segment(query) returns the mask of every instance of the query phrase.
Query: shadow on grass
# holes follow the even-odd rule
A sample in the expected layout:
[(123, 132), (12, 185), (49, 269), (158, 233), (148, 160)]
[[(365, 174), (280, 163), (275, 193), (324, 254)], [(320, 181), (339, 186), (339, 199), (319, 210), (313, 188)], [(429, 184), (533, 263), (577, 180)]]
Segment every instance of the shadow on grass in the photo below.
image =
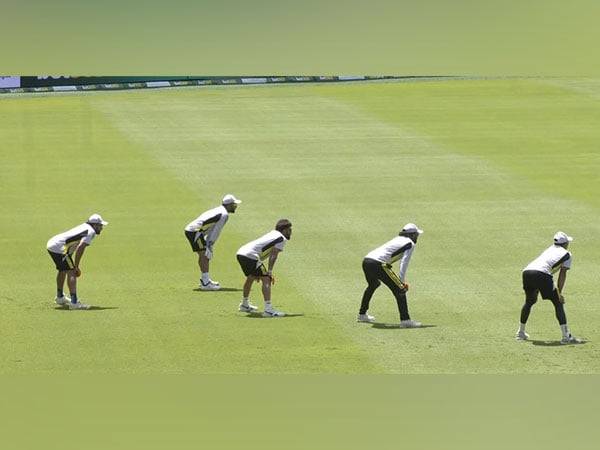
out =
[(379, 329), (407, 329), (405, 330), (424, 328), (429, 328), (436, 327), (436, 325), (430, 325), (424, 324), (417, 328), (405, 328), (400, 326), (400, 324), (396, 323), (380, 323), (376, 322), (372, 324), (372, 328)]
[(286, 315), (282, 317), (271, 317), (267, 316), (267, 317), (263, 316), (262, 313), (258, 312), (253, 312), (255, 313), (247, 313), (246, 316), (247, 318), (264, 319), (269, 319), (273, 320), (284, 319), (290, 317), (301, 317), (305, 315), (301, 313), (286, 313)]
[(561, 342), (557, 340), (557, 341), (532, 340), (531, 340), (528, 341), (533, 345), (540, 346), (546, 346), (551, 347), (562, 346), (566, 347), (576, 345), (581, 345), (586, 343), (588, 342), (584, 340), (578, 343), (565, 344), (561, 344)]
[(198, 292), (214, 293), (223, 292), (239, 292), (243, 291), (243, 289), (237, 288), (232, 288), (222, 287), (221, 289), (217, 290), (203, 290), (199, 288), (194, 288), (193, 291)]
[(120, 309), (117, 307), (113, 307), (107, 306), (109, 307), (96, 306), (92, 306), (88, 309), (84, 310), (71, 310), (67, 307), (56, 306), (58, 307), (53, 308), (58, 311), (98, 311), (107, 310)]

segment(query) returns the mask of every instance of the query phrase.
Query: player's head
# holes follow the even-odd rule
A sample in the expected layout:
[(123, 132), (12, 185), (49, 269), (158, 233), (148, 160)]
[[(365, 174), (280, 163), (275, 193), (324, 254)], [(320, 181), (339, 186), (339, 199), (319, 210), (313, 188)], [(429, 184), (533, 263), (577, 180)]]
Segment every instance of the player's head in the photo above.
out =
[(402, 229), (399, 234), (400, 236), (404, 236), (409, 238), (410, 239), (415, 243), (417, 242), (419, 235), (423, 233), (423, 230), (419, 229), (416, 225), (412, 223), (407, 223)]
[(105, 225), (108, 225), (108, 222), (104, 221), (100, 215), (98, 214), (92, 214), (87, 221), (87, 224), (89, 224), (99, 236), (100, 235), (102, 230)]
[(224, 196), (222, 200), (222, 204), (226, 209), (229, 213), (234, 213), (238, 206), (242, 201), (238, 199), (233, 195), (232, 194), (228, 194)]
[(554, 236), (554, 245), (563, 246), (561, 247), (568, 248), (570, 242), (573, 241), (573, 238), (565, 233), (561, 231), (558, 231)]
[(285, 219), (281, 219), (275, 224), (275, 229), (284, 235), (287, 240), (291, 240), (292, 228), (292, 224), (289, 220)]

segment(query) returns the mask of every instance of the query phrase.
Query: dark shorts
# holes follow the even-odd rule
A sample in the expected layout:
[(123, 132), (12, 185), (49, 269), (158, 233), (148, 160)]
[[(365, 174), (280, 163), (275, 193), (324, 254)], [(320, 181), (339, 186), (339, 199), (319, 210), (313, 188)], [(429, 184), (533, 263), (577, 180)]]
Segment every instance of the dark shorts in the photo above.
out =
[(555, 290), (552, 276), (543, 272), (532, 270), (527, 270), (522, 273), (523, 285), (523, 290), (525, 291), (527, 299), (535, 300), (539, 291), (543, 299), (553, 299), (557, 292)]
[(185, 230), (185, 235), (189, 242), (193, 251), (198, 252), (206, 248), (206, 242), (204, 238), (204, 235), (200, 232), (189, 231)]
[(60, 271), (68, 271), (74, 269), (74, 264), (71, 255), (67, 254), (53, 253), (55, 252), (47, 251), (54, 262), (57, 270)]
[(267, 275), (267, 271), (265, 267), (261, 261), (252, 259), (242, 255), (236, 255), (238, 261), (243, 272), (246, 276), (250, 276), (261, 277)]

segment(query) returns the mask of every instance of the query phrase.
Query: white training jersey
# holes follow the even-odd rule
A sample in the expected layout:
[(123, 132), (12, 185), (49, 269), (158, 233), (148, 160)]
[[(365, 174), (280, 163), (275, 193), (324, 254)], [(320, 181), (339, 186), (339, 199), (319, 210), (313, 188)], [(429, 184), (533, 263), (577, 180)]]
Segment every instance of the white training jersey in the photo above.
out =
[(203, 213), (193, 221), (188, 224), (185, 228), (185, 231), (196, 232), (200, 232), (205, 236), (205, 240), (208, 242), (214, 243), (218, 238), (224, 226), (228, 219), (229, 214), (225, 207), (221, 205), (221, 206), (211, 209)]
[(47, 249), (51, 252), (61, 254), (72, 253), (80, 242), (82, 241), (89, 246), (96, 235), (96, 233), (89, 223), (84, 223), (80, 225), (53, 237), (47, 242)]
[(537, 258), (527, 265), (524, 269), (524, 271), (531, 270), (539, 271), (551, 275), (563, 267), (570, 270), (572, 259), (572, 254), (563, 247), (558, 245), (553, 245), (548, 248)]
[(400, 259), (399, 279), (404, 283), (407, 268), (415, 246), (415, 243), (409, 238), (405, 236), (398, 236), (379, 247), (368, 253), (365, 257), (388, 264), (392, 264)]
[(273, 230), (259, 238), (244, 245), (237, 251), (237, 255), (241, 255), (256, 260), (265, 260), (271, 253), (274, 247), (280, 251), (283, 251), (285, 243), (287, 240), (283, 234), (277, 230)]

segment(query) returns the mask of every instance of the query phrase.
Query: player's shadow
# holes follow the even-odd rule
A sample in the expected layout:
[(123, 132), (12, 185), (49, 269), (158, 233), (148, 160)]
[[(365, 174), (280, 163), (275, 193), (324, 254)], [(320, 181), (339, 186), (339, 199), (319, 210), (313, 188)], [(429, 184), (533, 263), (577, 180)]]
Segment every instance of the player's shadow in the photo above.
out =
[(223, 287), (218, 290), (203, 290), (199, 288), (194, 288), (193, 291), (198, 292), (214, 293), (221, 292), (240, 292), (244, 290), (240, 288), (233, 288)]
[(424, 324), (419, 327), (415, 328), (409, 328), (401, 327), (400, 324), (396, 323), (390, 323), (376, 322), (372, 324), (372, 328), (379, 329), (404, 329), (408, 330), (412, 329), (429, 328), (436, 327), (436, 325), (432, 325)]
[(541, 346), (556, 347), (561, 346), (566, 347), (576, 345), (581, 345), (587, 343), (587, 341), (583, 341), (578, 343), (565, 344), (561, 344), (561, 342), (557, 340), (556, 341), (542, 340), (528, 340), (530, 341), (532, 345)]
[(275, 320), (284, 319), (290, 317), (300, 317), (305, 315), (302, 313), (286, 313), (286, 315), (282, 317), (275, 317), (263, 316), (261, 312), (255, 312), (253, 313), (247, 313), (245, 317), (249, 318), (262, 319), (266, 319)]
[(58, 311), (99, 311), (106, 310), (119, 309), (118, 307), (106, 306), (108, 307), (96, 306), (92, 306), (88, 309), (83, 310), (71, 310), (67, 307), (57, 306), (54, 309)]

